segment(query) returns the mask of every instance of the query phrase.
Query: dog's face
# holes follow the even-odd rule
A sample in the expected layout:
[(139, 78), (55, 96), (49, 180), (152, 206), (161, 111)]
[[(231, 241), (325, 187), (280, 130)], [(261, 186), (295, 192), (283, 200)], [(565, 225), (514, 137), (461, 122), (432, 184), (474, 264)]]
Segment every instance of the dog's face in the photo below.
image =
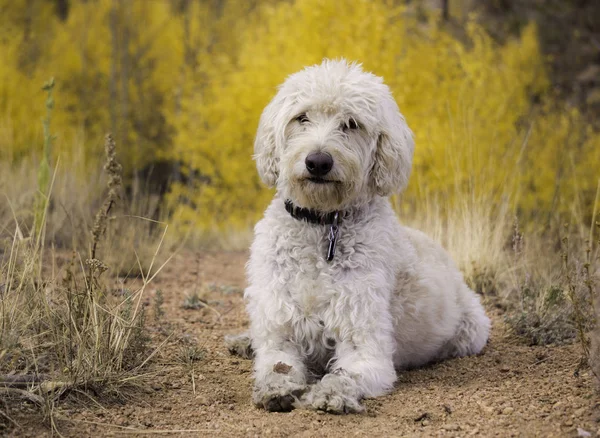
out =
[(414, 145), (411, 134), (387, 86), (383, 84), (382, 79), (362, 70), (360, 66), (342, 61), (326, 61), (320, 65), (307, 68), (289, 77), (262, 114), (255, 143), (255, 157), (261, 179), (269, 186), (276, 186), (279, 192), (299, 206), (324, 211), (340, 210), (367, 201), (374, 196), (388, 196), (405, 188), (409, 176)]

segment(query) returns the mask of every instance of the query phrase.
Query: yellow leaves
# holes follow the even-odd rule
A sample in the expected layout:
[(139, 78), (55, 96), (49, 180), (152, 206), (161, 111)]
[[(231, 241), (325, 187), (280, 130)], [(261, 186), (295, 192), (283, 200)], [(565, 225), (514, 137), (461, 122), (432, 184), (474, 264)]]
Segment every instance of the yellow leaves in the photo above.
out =
[[(260, 186), (251, 156), (254, 137), (261, 112), (285, 77), (326, 57), (354, 59), (387, 81), (416, 136), (414, 172), (404, 201), (417, 204), (423, 197), (442, 197), (452, 202), (471, 189), (492, 203), (504, 196), (517, 196), (520, 211), (545, 211), (553, 208), (568, 209), (567, 201), (581, 195), (583, 204), (595, 188), (600, 158), (600, 136), (587, 128), (580, 114), (551, 105), (548, 80), (534, 25), (524, 27), (520, 36), (499, 45), (472, 19), (460, 40), (439, 24), (439, 17), (394, 0), (322, 1), (318, 0), (189, 2), (162, 0), (126, 2), (107, 0), (71, 2), (67, 21), (56, 19), (50, 2), (32, 0), (32, 11), (15, 2), (0, 0), (3, 13), (0, 20), (0, 159), (12, 159), (41, 149), (42, 83), (50, 76), (55, 76), (57, 85), (53, 130), (59, 135), (55, 150), (65, 159), (76, 145), (92, 160), (101, 153), (98, 140), (110, 129), (124, 146), (122, 156), (128, 174), (159, 157), (182, 162), (191, 183), (175, 187), (169, 199), (177, 217), (190, 226), (211, 230), (229, 225), (246, 227), (258, 218), (272, 194)], [(30, 19), (34, 30), (26, 41), (24, 23)], [(530, 102), (534, 94), (544, 103), (538, 112)]]
[(556, 106), (548, 102), (541, 109), (542, 113), (535, 120), (531, 129), (531, 139), (524, 149), (519, 171), (520, 205), (525, 209), (546, 212), (570, 213), (574, 210), (584, 218), (591, 215), (600, 167), (600, 136), (587, 126), (580, 112), (574, 108), (567, 108), (557, 111)]
[[(490, 202), (515, 193), (520, 181), (541, 172), (552, 175), (554, 171), (543, 168), (543, 163), (533, 160), (525, 167), (520, 154), (531, 112), (530, 96), (544, 92), (548, 86), (534, 26), (525, 27), (520, 37), (500, 47), (474, 20), (467, 24), (468, 44), (463, 44), (437, 25), (434, 19), (422, 23), (414, 15), (383, 1), (356, 1), (349, 5), (313, 0), (297, 0), (264, 6), (248, 18), (237, 47), (237, 62), (231, 71), (207, 69), (209, 88), (202, 90), (203, 103), (194, 108), (198, 120), (208, 121), (197, 131), (195, 148), (186, 151), (184, 160), (195, 163), (204, 174), (217, 178), (223, 186), (208, 187), (193, 199), (201, 204), (227, 212), (224, 216), (236, 224), (241, 201), (253, 218), (257, 218), (268, 197), (259, 187), (253, 165), (249, 158), (259, 115), (285, 77), (307, 65), (320, 62), (323, 57), (344, 57), (362, 62), (366, 69), (382, 75), (393, 91), (416, 136), (417, 144), (413, 176), (406, 199), (442, 194), (448, 200), (472, 190)], [(552, 193), (540, 187), (534, 207), (530, 198), (522, 208), (550, 208)], [(537, 131), (528, 137), (529, 148), (534, 144)]]
[[(431, 39), (421, 38), (408, 44), (400, 69), (399, 83), (411, 83), (410, 88), (405, 87), (398, 100), (417, 138), (414, 174), (419, 183), (409, 185), (409, 195), (420, 196), (423, 192), (442, 193), (457, 196), (475, 187), (478, 193), (497, 193), (504, 185), (505, 181), (511, 177), (510, 170), (514, 167), (522, 133), (517, 126), (530, 108), (528, 90), (544, 87), (547, 82), (544, 76), (528, 75), (529, 71), (541, 64), (537, 45), (529, 44), (498, 47), (476, 24), (472, 23), (467, 27), (472, 46), (467, 48), (437, 29)], [(535, 32), (527, 28), (521, 38), (535, 38)], [(397, 82), (391, 82), (394, 89)]]

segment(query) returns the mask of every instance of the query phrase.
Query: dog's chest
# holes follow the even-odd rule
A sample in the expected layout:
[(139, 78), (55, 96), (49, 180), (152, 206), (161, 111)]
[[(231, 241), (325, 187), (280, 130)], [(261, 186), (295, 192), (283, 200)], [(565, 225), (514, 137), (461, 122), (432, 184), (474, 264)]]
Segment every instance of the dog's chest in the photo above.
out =
[(298, 257), (291, 260), (291, 280), (287, 283), (286, 288), (291, 298), (301, 312), (307, 317), (325, 312), (328, 307), (334, 304), (335, 299), (338, 294), (336, 287), (336, 272), (324, 259), (318, 252), (325, 245), (319, 245), (314, 250), (306, 249), (305, 251), (301, 251)]
[(336, 304), (341, 292), (341, 285), (349, 272), (347, 256), (350, 245), (355, 245), (354, 240), (350, 240), (348, 235), (341, 235), (336, 243), (336, 249), (333, 261), (326, 261), (326, 255), (329, 247), (328, 226), (306, 226), (293, 228), (276, 241), (276, 253), (280, 254), (278, 266), (280, 278), (284, 278), (284, 285), (285, 293), (289, 295), (297, 310), (304, 317), (313, 320), (317, 318), (324, 319), (330, 311)]

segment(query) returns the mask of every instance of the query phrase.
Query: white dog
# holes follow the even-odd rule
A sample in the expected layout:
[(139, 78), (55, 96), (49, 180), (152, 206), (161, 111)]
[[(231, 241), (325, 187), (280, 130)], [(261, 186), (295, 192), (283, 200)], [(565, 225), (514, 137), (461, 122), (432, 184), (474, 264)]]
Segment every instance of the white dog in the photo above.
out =
[(227, 338), (231, 351), (255, 353), (253, 403), (270, 411), (283, 411), (302, 406), (337, 413), (362, 411), (361, 398), (383, 395), (393, 388), (398, 370), (448, 358), (480, 353), (487, 341), (491, 324), (476, 294), (467, 287), (462, 276), (445, 251), (423, 233), (400, 225), (387, 197), (404, 189), (410, 174), (414, 146), (412, 134), (382, 79), (347, 61), (325, 61), (320, 65), (309, 67), (289, 77), (262, 114), (255, 143), (255, 157), (260, 178), (268, 185), (277, 187), (277, 194), (256, 228), (247, 269), (249, 285), (245, 292), (251, 324), (250, 334)]

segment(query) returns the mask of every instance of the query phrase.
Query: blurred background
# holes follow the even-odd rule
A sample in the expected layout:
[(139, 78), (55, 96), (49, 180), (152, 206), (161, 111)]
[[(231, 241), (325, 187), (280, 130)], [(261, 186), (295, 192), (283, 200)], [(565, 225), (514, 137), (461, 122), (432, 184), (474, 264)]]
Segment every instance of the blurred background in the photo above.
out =
[[(397, 208), (409, 222), (444, 216), (458, 204), (468, 204), (471, 214), (496, 217), (496, 209), (518, 216), (523, 225), (543, 231), (567, 222), (589, 225), (594, 211), (600, 164), (600, 136), (596, 127), (600, 108), (600, 3), (593, 0), (496, 0), (485, 2), (466, 0), (131, 0), (0, 0), (0, 153), (2, 190), (14, 205), (0, 207), (5, 226), (17, 216), (26, 223), (33, 214), (15, 206), (25, 206), (35, 194), (40, 162), (46, 160), (52, 174), (56, 168), (55, 201), (48, 212), (55, 218), (50, 233), (57, 239), (76, 223), (77, 200), (93, 200), (103, 160), (103, 135), (111, 131), (116, 139), (118, 160), (123, 164), (127, 197), (135, 194), (151, 217), (167, 219), (181, 235), (213, 236), (247, 231), (260, 216), (273, 193), (261, 187), (250, 155), (260, 113), (287, 75), (325, 58), (343, 57), (361, 62), (365, 68), (385, 78), (416, 136), (416, 157), (410, 186)], [(41, 87), (54, 77), (50, 109), (46, 106), (49, 90)], [(46, 135), (42, 120), (48, 120)]]

